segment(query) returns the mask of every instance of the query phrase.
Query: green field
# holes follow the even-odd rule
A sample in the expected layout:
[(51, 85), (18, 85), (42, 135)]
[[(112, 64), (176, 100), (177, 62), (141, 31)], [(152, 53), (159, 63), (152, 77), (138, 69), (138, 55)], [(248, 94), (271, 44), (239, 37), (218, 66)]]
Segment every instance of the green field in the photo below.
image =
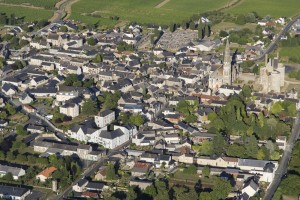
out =
[(227, 12), (237, 14), (243, 14), (255, 11), (261, 16), (263, 17), (267, 15), (269, 15), (275, 17), (291, 17), (298, 13), (300, 14), (300, 1), (298, 0), (241, 0), (241, 3), (240, 3), (234, 7), (227, 10)]
[(71, 19), (79, 20), (88, 23), (94, 23), (98, 22), (105, 25), (112, 23), (118, 23), (108, 18), (115, 16), (119, 16), (121, 21), (135, 21), (141, 23), (153, 23), (157, 24), (168, 25), (173, 22), (181, 22), (186, 19), (188, 19), (194, 14), (202, 13), (210, 10), (214, 10), (223, 7), (233, 0), (171, 0), (161, 7), (159, 8), (154, 8), (164, 0), (80, 0), (72, 6), (72, 10)]
[(296, 46), (298, 47), (282, 47), (280, 50), (280, 54), (279, 52), (280, 57), (286, 61), (291, 62), (293, 62), (300, 63), (300, 46)]
[(14, 4), (18, 5), (19, 4), (30, 5), (38, 7), (50, 8), (54, 8), (55, 4), (56, 4), (57, 0), (4, 0), (0, 1), (1, 4), (1, 2), (5, 3), (10, 4)]
[(15, 16), (20, 18), (23, 17), (25, 21), (32, 21), (46, 19), (50, 19), (53, 14), (53, 12), (48, 10), (41, 10), (37, 9), (25, 8), (10, 6), (0, 6), (0, 13), (6, 13), (9, 17), (11, 14), (15, 14)]

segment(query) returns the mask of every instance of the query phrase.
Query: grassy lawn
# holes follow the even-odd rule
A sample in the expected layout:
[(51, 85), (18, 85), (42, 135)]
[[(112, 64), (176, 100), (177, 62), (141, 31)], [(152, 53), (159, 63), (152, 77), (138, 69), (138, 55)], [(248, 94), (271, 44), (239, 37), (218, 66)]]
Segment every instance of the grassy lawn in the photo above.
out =
[(21, 124), (25, 123), (29, 119), (27, 115), (24, 114), (19, 112), (20, 113), (16, 113), (16, 114), (9, 117), (9, 120), (14, 123), (18, 123)]
[(3, 3), (12, 4), (18, 4), (16, 5), (20, 4), (34, 6), (39, 7), (50, 8), (54, 8), (55, 4), (56, 4), (57, 0), (2, 0), (4, 1), (0, 1), (0, 3), (3, 2)]
[(299, 0), (283, 0), (285, 1), (279, 0), (242, 0), (242, 2), (235, 6), (236, 7), (231, 8), (226, 11), (235, 14), (243, 14), (255, 11), (260, 15), (263, 17), (267, 15), (270, 15), (274, 17), (279, 17), (283, 16), (287, 17), (291, 17), (298, 13), (300, 13), (299, 6)]
[(282, 60), (286, 62), (290, 62), (289, 59), (289, 58), (293, 58), (291, 57), (297, 58), (300, 62), (300, 46), (296, 46), (298, 47), (283, 47), (280, 49), (280, 53), (279, 54)]
[(195, 181), (196, 182), (200, 179), (198, 175), (196, 174), (190, 174), (184, 173), (178, 170), (174, 173), (174, 178), (177, 179), (192, 181)]
[(53, 14), (53, 12), (49, 10), (40, 9), (42, 10), (37, 9), (25, 8), (14, 6), (7, 6), (1, 5), (0, 8), (0, 13), (6, 13), (9, 17), (11, 14), (15, 14), (15, 16), (20, 18), (23, 17), (25, 21), (32, 21), (46, 19), (46, 20), (50, 18)]
[(234, 23), (228, 22), (222, 22), (218, 24), (217, 24), (212, 27), (212, 31), (214, 32), (218, 32), (222, 30), (228, 31), (231, 30), (237, 30), (241, 29), (248, 28), (253, 31), (254, 31), (257, 25), (253, 23), (248, 23), (244, 25), (238, 25)]
[(55, 126), (61, 129), (65, 130), (65, 129), (67, 130), (73, 127), (74, 125), (79, 124), (83, 122), (90, 117), (91, 117), (93, 116), (89, 116), (81, 113), (80, 115), (74, 118), (70, 121), (68, 121), (60, 123), (54, 123)]
[(120, 17), (120, 20), (131, 21), (136, 21), (140, 23), (152, 23), (168, 25), (173, 22), (181, 22), (185, 19), (189, 19), (192, 15), (220, 8), (224, 6), (232, 0), (184, 0), (186, 1), (178, 0), (171, 0), (159, 8), (154, 8), (164, 0), (150, 0), (152, 1), (144, 0), (80, 0), (74, 4), (73, 3), (71, 18), (73, 19), (82, 21), (88, 23), (95, 23), (99, 22), (100, 25), (105, 25), (116, 24), (116, 21), (110, 20), (110, 17), (116, 16)]

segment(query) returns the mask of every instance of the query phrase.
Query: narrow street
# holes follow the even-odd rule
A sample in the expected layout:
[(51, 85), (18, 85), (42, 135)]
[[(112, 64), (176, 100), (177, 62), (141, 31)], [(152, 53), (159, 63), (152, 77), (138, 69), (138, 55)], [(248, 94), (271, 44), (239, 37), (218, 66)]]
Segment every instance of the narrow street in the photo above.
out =
[(271, 200), (279, 185), (285, 173), (287, 173), (288, 165), (290, 158), (291, 160), (291, 155), (293, 147), (294, 147), (295, 143), (299, 137), (300, 131), (300, 113), (299, 111), (292, 130), (292, 133), (288, 141), (286, 148), (282, 157), (278, 168), (275, 174), (274, 180), (273, 181), (266, 192), (265, 195), (263, 199), (266, 200)]

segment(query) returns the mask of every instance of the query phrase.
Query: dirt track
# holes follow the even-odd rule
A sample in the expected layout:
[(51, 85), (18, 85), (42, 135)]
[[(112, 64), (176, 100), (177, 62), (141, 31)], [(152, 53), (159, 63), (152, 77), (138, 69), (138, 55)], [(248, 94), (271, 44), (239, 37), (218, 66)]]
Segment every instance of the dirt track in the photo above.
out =
[(160, 8), (169, 2), (171, 0), (164, 0), (164, 1), (160, 3), (156, 6), (154, 7), (156, 8)]

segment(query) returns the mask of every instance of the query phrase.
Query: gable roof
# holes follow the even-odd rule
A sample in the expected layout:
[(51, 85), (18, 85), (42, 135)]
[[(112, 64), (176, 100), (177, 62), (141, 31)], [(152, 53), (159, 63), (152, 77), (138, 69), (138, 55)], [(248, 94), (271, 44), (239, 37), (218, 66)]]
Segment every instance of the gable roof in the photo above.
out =
[(124, 135), (123, 131), (119, 128), (118, 129), (110, 132), (108, 131), (101, 131), (100, 136), (101, 137), (107, 139), (114, 139), (123, 135)]
[(56, 171), (57, 169), (58, 168), (51, 166), (53, 167), (49, 167), (44, 170), (37, 175), (37, 176), (41, 175), (48, 178), (52, 175), (52, 173)]

